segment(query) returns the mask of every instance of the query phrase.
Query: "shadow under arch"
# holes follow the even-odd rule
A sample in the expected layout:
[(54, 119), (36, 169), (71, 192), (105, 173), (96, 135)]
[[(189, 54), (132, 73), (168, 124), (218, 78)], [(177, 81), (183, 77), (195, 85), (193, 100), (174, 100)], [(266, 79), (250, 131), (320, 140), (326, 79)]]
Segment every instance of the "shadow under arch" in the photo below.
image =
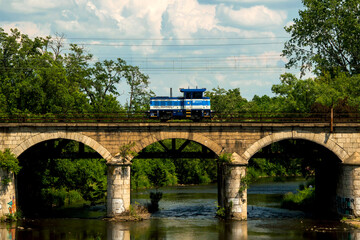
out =
[[(341, 174), (342, 164), (349, 156), (346, 151), (330, 138), (328, 134), (315, 134), (291, 132), (287, 134), (277, 133), (264, 137), (250, 146), (242, 156), (243, 160), (247, 162), (250, 167), (252, 164), (251, 159), (272, 157), (265, 155), (272, 152), (266, 152), (262, 155), (257, 153), (268, 146), (275, 143), (283, 144), (292, 140), (296, 140), (296, 145), (300, 148), (293, 148), (289, 146), (281, 151), (279, 156), (271, 156), (277, 161), (283, 159), (287, 161), (293, 158), (297, 158), (301, 160), (302, 169), (309, 168), (309, 176), (302, 171), (303, 176), (311, 177), (313, 182), (306, 183), (310, 185), (315, 184), (315, 189), (311, 198), (304, 200), (305, 205), (301, 206), (298, 210), (302, 210), (308, 212), (313, 216), (319, 218), (338, 218), (338, 186), (341, 179)], [(281, 155), (286, 157), (279, 157)]]
[(151, 135), (135, 143), (135, 145), (133, 149), (138, 154), (141, 150), (154, 143), (157, 142), (168, 139), (183, 139), (192, 141), (200, 144), (206, 147), (212, 151), (218, 156), (223, 152), (224, 148), (219, 145), (210, 139), (200, 134), (196, 133), (183, 133), (163, 132), (159, 132), (159, 133)]
[[(59, 132), (51, 134), (42, 133), (27, 139), (16, 147), (25, 147), (18, 157), (21, 170), (15, 177), (15, 182), (17, 191), (16, 196), (16, 205), (19, 206), (25, 217), (55, 217), (59, 214), (65, 217), (73, 217), (70, 212), (56, 213), (61, 207), (69, 207), (71, 203), (78, 201), (90, 201), (92, 205), (96, 201), (103, 201), (106, 195), (106, 159), (96, 151), (100, 149), (101, 145), (97, 143), (92, 139), (81, 134), (68, 134)], [(96, 188), (91, 189), (91, 186), (98, 186), (97, 193), (101, 198), (94, 198), (89, 191), (95, 192)], [(76, 205), (74, 215), (78, 214), (82, 217), (82, 209)]]
[(251, 158), (256, 153), (261, 149), (273, 143), (285, 140), (297, 139), (310, 141), (320, 145), (324, 147), (333, 153), (339, 158), (342, 163), (351, 156), (347, 153), (344, 149), (331, 139), (329, 134), (321, 133), (304, 133), (292, 131), (293, 132), (281, 133), (275, 133), (267, 136), (259, 140), (254, 143), (248, 148), (246, 150), (241, 156), (244, 161), (248, 162)]
[(101, 155), (101, 157), (108, 161), (112, 160), (112, 156), (110, 152), (95, 140), (87, 136), (80, 133), (55, 132), (50, 132), (48, 133), (41, 133), (31, 137), (25, 140), (12, 150), (16, 157), (18, 157), (24, 152), (31, 147), (41, 142), (57, 139), (65, 139), (72, 140), (83, 143), (84, 144), (90, 147), (95, 151)]

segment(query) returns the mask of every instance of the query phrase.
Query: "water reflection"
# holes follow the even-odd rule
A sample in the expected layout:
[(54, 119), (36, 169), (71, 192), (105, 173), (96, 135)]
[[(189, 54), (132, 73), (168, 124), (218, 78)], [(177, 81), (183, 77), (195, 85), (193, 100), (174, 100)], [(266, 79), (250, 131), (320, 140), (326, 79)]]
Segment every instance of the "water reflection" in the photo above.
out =
[(247, 222), (239, 221), (230, 221), (223, 224), (225, 225), (223, 234), (219, 236), (219, 239), (227, 239), (232, 240), (239, 239), (243, 239), (247, 240), (248, 238), (248, 226)]
[(127, 227), (125, 223), (119, 223), (111, 222), (108, 224), (107, 239), (110, 240), (130, 240), (130, 230), (128, 225)]
[(228, 240), (237, 239), (247, 239), (247, 222), (233, 221), (219, 221), (215, 219), (211, 219), (211, 221), (202, 222), (194, 220), (189, 221), (172, 219), (170, 220), (156, 219), (134, 223), (120, 223), (111, 222), (108, 226), (108, 233), (107, 240), (117, 240), (140, 239), (175, 239), (188, 240), (195, 239), (193, 240), (204, 239), (230, 239)]
[[(100, 219), (43, 219), (20, 222), (14, 225), (0, 224), (0, 239), (14, 239), (18, 240), (31, 239), (49, 240), (54, 239), (62, 240), (81, 239), (87, 240), (102, 239), (121, 240), (140, 239), (173, 239), (185, 240), (212, 239), (216, 240), (223, 239), (291, 239), (295, 240), (306, 239), (360, 239), (360, 231), (339, 222), (326, 222), (311, 220), (301, 212), (289, 211), (278, 208), (278, 200), (281, 192), (291, 188), (288, 183), (280, 185), (280, 189), (276, 189), (276, 183), (270, 184), (265, 182), (266, 188), (264, 185), (252, 186), (249, 191), (249, 204), (248, 208), (249, 218), (248, 222), (234, 221), (224, 221), (214, 218), (216, 207), (216, 185), (169, 188), (163, 189), (164, 198), (160, 203), (161, 211), (148, 220), (137, 222), (111, 222)], [(133, 200), (139, 202), (146, 202), (149, 194), (142, 192), (132, 194)], [(298, 182), (294, 181), (293, 188), (297, 188)], [(275, 193), (269, 192), (269, 189), (274, 189)]]
[(16, 228), (11, 226), (8, 226), (10, 227), (4, 229), (0, 229), (0, 239), (13, 240), (17, 239), (16, 238)]

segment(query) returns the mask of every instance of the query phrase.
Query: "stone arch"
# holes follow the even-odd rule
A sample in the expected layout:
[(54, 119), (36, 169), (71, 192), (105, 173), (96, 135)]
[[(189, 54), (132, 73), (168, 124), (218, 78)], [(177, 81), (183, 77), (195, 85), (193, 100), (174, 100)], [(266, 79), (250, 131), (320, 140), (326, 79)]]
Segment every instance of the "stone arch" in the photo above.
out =
[(304, 132), (290, 131), (288, 132), (284, 132), (274, 133), (263, 138), (257, 141), (248, 148), (241, 156), (242, 160), (248, 162), (252, 156), (256, 153), (261, 149), (275, 142), (288, 139), (301, 139), (310, 141), (318, 144), (323, 146), (334, 153), (343, 163), (349, 157), (348, 153), (332, 139), (330, 139), (330, 133), (310, 133)]
[(141, 150), (150, 145), (156, 142), (161, 141), (167, 139), (185, 139), (196, 142), (203, 145), (213, 151), (216, 155), (220, 155), (222, 152), (224, 148), (222, 147), (212, 140), (202, 135), (197, 133), (185, 132), (161, 132), (154, 134), (147, 137), (137, 142), (136, 143), (133, 149), (136, 153), (140, 152)]
[(38, 143), (49, 140), (58, 139), (67, 139), (77, 141), (89, 146), (90, 147), (98, 153), (105, 159), (108, 161), (112, 160), (112, 156), (110, 152), (100, 144), (98, 142), (91, 138), (80, 133), (55, 132), (51, 132), (47, 133), (41, 133), (31, 137), (22, 142), (12, 150), (16, 157), (20, 156), (24, 151)]

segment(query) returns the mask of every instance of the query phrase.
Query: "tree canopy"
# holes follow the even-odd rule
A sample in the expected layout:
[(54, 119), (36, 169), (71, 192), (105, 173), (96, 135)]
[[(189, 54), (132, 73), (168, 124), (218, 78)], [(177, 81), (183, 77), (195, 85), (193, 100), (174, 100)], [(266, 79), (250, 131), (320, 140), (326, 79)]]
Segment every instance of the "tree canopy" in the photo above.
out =
[[(54, 38), (48, 37), (44, 38), (38, 37), (31, 39), (26, 35), (21, 33), (15, 28), (8, 34), (0, 27), (0, 112), (9, 114), (24, 113), (42, 114), (53, 113), (89, 113), (114, 112), (143, 109), (137, 105), (145, 103), (139, 98), (150, 96), (148, 76), (140, 72), (138, 68), (127, 64), (125, 60), (119, 58), (112, 60), (94, 61), (92, 54), (88, 53), (84, 48), (71, 43), (69, 50), (63, 49), (64, 36)], [(129, 98), (130, 105), (121, 105), (118, 99), (120, 82), (127, 84), (132, 91)]]
[(360, 15), (360, 5), (358, 0), (302, 0), (305, 9), (299, 11), (299, 18), (295, 19), (293, 24), (285, 28), (287, 32), (291, 34), (291, 39), (286, 42), (283, 52), (283, 56), (288, 57), (289, 61), (286, 66), (289, 67), (300, 65), (302, 73), (308, 70), (313, 70), (319, 75), (326, 71), (332, 73), (338, 70), (352, 75), (360, 73), (360, 23), (359, 19)]

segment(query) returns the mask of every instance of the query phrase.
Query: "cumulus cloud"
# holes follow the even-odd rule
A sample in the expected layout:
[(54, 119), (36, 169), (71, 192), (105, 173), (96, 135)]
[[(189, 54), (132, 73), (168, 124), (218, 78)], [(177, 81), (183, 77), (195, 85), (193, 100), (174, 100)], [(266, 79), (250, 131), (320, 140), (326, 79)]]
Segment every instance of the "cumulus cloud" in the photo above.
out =
[(166, 25), (171, 26), (172, 33), (175, 37), (180, 38), (189, 38), (193, 34), (201, 30), (210, 31), (214, 29), (217, 25), (217, 21), (215, 17), (216, 10), (215, 5), (203, 5), (199, 4), (197, 0), (177, 0), (172, 3), (174, 4), (169, 4), (166, 10), (167, 21)]
[[(12, 11), (16, 12), (25, 13), (32, 13), (43, 12), (50, 9), (53, 9), (66, 6), (70, 4), (69, 0), (56, 1), (40, 0), (11, 0), (7, 7)], [(3, 6), (4, 4), (5, 6), (5, 0), (4, 2)]]
[(105, 0), (100, 2), (98, 7), (103, 13), (107, 15), (117, 23), (118, 29), (117, 33), (121, 33), (124, 37), (145, 37), (152, 38), (161, 37), (161, 31), (162, 15), (168, 5), (167, 1), (157, 0), (150, 1), (132, 0), (116, 1), (118, 0)]
[(0, 26), (4, 29), (5, 32), (10, 33), (10, 29), (14, 29), (17, 28), (21, 33), (26, 34), (30, 37), (45, 37), (50, 35), (51, 34), (50, 25), (49, 23), (42, 24), (29, 22), (0, 22)]
[(237, 10), (232, 6), (228, 6), (221, 3), (217, 8), (217, 16), (222, 23), (230, 25), (242, 26), (249, 27), (264, 27), (274, 25), (282, 25), (287, 18), (287, 14), (283, 11), (275, 11), (268, 8), (262, 5), (250, 7), (251, 8), (241, 8)]

